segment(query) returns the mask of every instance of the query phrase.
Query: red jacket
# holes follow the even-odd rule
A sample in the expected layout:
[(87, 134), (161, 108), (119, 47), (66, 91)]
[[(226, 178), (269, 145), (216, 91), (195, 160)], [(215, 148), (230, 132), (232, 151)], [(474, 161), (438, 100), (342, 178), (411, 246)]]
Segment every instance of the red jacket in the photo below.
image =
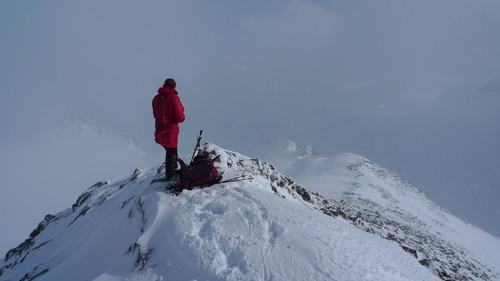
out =
[(178, 96), (178, 92), (173, 88), (167, 87), (163, 87), (158, 89), (158, 93), (152, 101), (153, 113), (155, 120), (155, 141), (166, 148), (176, 148), (178, 145), (178, 140), (179, 128), (178, 123), (182, 123), (185, 119), (184, 108)]

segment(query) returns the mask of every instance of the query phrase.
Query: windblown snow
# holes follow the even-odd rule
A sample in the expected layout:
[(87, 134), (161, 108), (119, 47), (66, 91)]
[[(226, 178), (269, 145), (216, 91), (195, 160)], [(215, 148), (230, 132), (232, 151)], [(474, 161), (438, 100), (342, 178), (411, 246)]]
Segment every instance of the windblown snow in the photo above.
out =
[[(359, 156), (347, 154), (333, 160), (319, 157), (310, 150), (297, 156), (295, 173), (300, 179), (299, 183), (281, 174), (271, 165), (219, 147), (213, 144), (206, 144), (203, 149), (214, 156), (219, 155), (218, 169), (224, 172), (224, 179), (246, 174), (252, 176), (253, 180), (217, 184), (208, 188), (184, 191), (178, 196), (167, 193), (159, 182), (153, 181), (163, 174), (162, 165), (146, 171), (135, 170), (131, 176), (100, 182), (91, 187), (80, 196), (72, 207), (54, 215), (48, 215), (21, 245), (9, 251), (0, 265), (0, 280), (74, 280), (114, 281), (119, 280), (318, 280), (358, 281), (363, 280), (437, 280), (449, 278), (455, 280), (499, 280), (498, 265), (499, 239), (467, 225), (468, 233), (461, 232), (465, 224), (439, 208), (408, 183)], [(455, 268), (449, 252), (467, 261), (462, 268)], [(414, 217), (405, 225), (402, 221), (413, 210), (422, 213), (422, 218)], [(480, 237), (484, 247), (475, 247), (464, 239)], [(442, 223), (441, 229), (429, 227), (429, 223)], [(427, 249), (439, 242), (442, 249)], [(309, 177), (306, 166), (317, 172)], [(374, 214), (377, 207), (379, 216), (389, 216), (378, 220)], [(410, 212), (400, 206), (412, 203)], [(321, 170), (326, 162), (335, 164)], [(443, 234), (434, 233), (444, 229), (449, 231)], [(357, 208), (358, 214), (350, 214)], [(444, 237), (454, 233), (454, 237)], [(292, 169), (290, 164), (285, 170)]]
[(97, 127), (77, 118), (73, 118), (42, 134), (32, 134), (28, 137), (12, 145), (0, 147), (0, 171), (1, 178), (0, 215), (0, 252), (4, 253), (11, 247), (22, 242), (24, 237), (45, 214), (59, 211), (65, 208), (82, 192), (83, 188), (96, 181), (117, 175), (124, 175), (132, 168), (153, 166), (164, 157), (152, 157), (138, 147), (132, 137), (121, 135), (114, 131)]

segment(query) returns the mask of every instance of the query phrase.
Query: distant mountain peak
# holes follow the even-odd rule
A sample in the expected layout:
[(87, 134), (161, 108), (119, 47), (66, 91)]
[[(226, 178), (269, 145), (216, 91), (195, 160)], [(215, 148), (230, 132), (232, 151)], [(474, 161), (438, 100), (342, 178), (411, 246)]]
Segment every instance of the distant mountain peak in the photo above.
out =
[(294, 142), (290, 140), (284, 139), (279, 139), (279, 140), (271, 142), (269, 142), (265, 145), (258, 148), (260, 148), (267, 147), (275, 149), (277, 153), (281, 150), (284, 150), (291, 154), (296, 155), (309, 155), (317, 157), (320, 154), (311, 146), (301, 146)]

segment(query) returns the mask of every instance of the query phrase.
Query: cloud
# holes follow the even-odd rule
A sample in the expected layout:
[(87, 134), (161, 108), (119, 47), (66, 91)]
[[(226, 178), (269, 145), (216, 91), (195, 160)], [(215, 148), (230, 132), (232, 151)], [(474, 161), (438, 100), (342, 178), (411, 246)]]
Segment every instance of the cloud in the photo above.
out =
[[(296, 0), (258, 1), (147, 1), (105, 1), (90, 0), (83, 2), (3, 1), (0, 6), (0, 49), (0, 116), (1, 146), (45, 129), (71, 116), (78, 116), (101, 127), (110, 127), (136, 137), (141, 148), (162, 154), (161, 148), (152, 139), (151, 99), (165, 78), (171, 76), (177, 79), (181, 99), (186, 107), (187, 120), (181, 127), (181, 151), (191, 151), (196, 132), (205, 128), (206, 139), (239, 151), (276, 138), (288, 138), (305, 145), (318, 143), (323, 153), (373, 151), (373, 161), (384, 161), (394, 137), (389, 133), (398, 128), (382, 131), (391, 119), (420, 118), (419, 112), (436, 105), (442, 95), (458, 87), (474, 89), (500, 75), (499, 1), (441, 0), (406, 1), (394, 0), (370, 1), (302, 1)], [(400, 149), (411, 155), (421, 156), (426, 150), (407, 146)], [(438, 112), (445, 112), (455, 93), (439, 104)], [(366, 136), (378, 130), (377, 144)], [(405, 159), (399, 159), (396, 166), (409, 165)], [(423, 129), (422, 134), (433, 135), (432, 131)], [(463, 138), (458, 137), (453, 140), (459, 144)], [(435, 148), (428, 142), (428, 152)]]
[[(433, 100), (446, 89), (458, 82), (482, 82), (498, 75), (500, 62), (496, 52), (500, 47), (494, 32), (500, 26), (494, 14), (499, 5), (489, 1), (481, 4), (464, 1), (422, 1), (411, 3), (389, 0), (375, 3), (344, 1), (319, 2), (293, 0), (268, 3), (232, 3), (225, 1), (210, 4), (197, 1), (179, 1), (140, 3), (125, 0), (119, 4), (112, 2), (58, 3), (4, 4), (2, 37), (11, 39), (3, 46), (1, 71), (4, 75), (0, 88), (4, 98), (1, 109), (3, 116), (21, 121), (38, 117), (55, 120), (70, 114), (81, 116), (95, 123), (104, 122), (130, 131), (137, 121), (150, 122), (149, 99), (165, 76), (175, 76), (188, 107), (198, 112), (208, 106), (214, 106), (228, 97), (236, 103), (262, 107), (259, 113), (264, 114), (286, 102), (288, 110), (284, 110), (282, 120), (292, 118), (297, 111), (325, 109), (353, 114), (380, 114), (380, 104), (385, 106), (385, 112), (411, 111)], [(117, 107), (129, 114), (115, 114), (109, 107)], [(256, 114), (238, 109), (248, 119)]]
[(253, 17), (246, 22), (245, 26), (252, 36), (254, 43), (269, 47), (276, 43), (281, 44), (282, 50), (286, 51), (289, 49), (294, 50), (298, 48), (303, 50), (308, 48), (313, 49), (325, 43), (331, 42), (335, 37), (339, 24), (338, 20), (339, 16), (333, 9), (318, 5), (301, 1), (291, 1), (278, 13), (261, 17)]

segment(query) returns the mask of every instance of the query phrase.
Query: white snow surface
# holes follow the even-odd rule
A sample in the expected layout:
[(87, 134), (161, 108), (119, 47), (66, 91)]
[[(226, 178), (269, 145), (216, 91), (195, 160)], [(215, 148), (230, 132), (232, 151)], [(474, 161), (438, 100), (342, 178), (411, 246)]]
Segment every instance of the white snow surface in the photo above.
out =
[(112, 130), (99, 128), (77, 118), (73, 118), (64, 122), (55, 128), (42, 134), (35, 134), (12, 145), (0, 147), (0, 167), (2, 195), (0, 197), (0, 224), (2, 228), (0, 232), (0, 252), (5, 252), (14, 245), (22, 242), (24, 237), (45, 214), (59, 211), (67, 207), (90, 184), (107, 177), (129, 173), (136, 167), (153, 166), (164, 157), (152, 157), (139, 148), (132, 137), (122, 135)]
[(133, 175), (98, 183), (83, 193), (72, 207), (45, 219), (23, 244), (7, 253), (6, 258), (0, 262), (0, 281), (15, 280), (85, 280), (104, 281), (133, 280), (137, 281), (176, 280), (198, 281), (205, 280), (357, 280), (438, 280), (442, 279), (459, 280), (500, 280), (499, 261), (500, 244), (499, 239), (463, 222), (436, 205), (409, 183), (358, 155), (344, 154), (330, 158), (322, 157), (310, 147), (303, 148), (289, 141), (280, 141), (259, 149), (260, 156), (274, 162), (280, 171), (297, 178), (297, 182), (282, 175), (270, 164), (207, 143), (203, 148), (213, 156), (220, 155), (217, 166), (226, 179), (244, 174), (252, 176), (253, 180), (218, 184), (204, 189), (185, 190), (178, 197), (165, 191), (161, 182), (151, 182), (162, 175), (162, 166), (144, 171), (136, 170)]
[(219, 184), (208, 188), (186, 191), (177, 196), (165, 192), (161, 183), (150, 183), (158, 176), (156, 169), (136, 173), (132, 176), (101, 183), (88, 189), (73, 206), (57, 214), (46, 217), (38, 234), (34, 235), (26, 249), (8, 253), (9, 258), (0, 263), (1, 271), (0, 280), (50, 280), (91, 280), (98, 281), (137, 280), (350, 280), (440, 280), (428, 269), (394, 243), (355, 227), (349, 221), (325, 215), (310, 203), (303, 200), (289, 189), (272, 187), (272, 182), (262, 173), (269, 165), (236, 153), (224, 150), (209, 143), (204, 149), (220, 155), (219, 169), (225, 171), (225, 178), (247, 173), (253, 176), (254, 180)]
[[(425, 229), (426, 234), (430, 234), (454, 245), (458, 245), (458, 249), (469, 253), (470, 257), (464, 259), (477, 260), (491, 268), (494, 273), (494, 280), (500, 280), (500, 239), (474, 226), (463, 221), (438, 205), (404, 179), (395, 174), (380, 167), (363, 157), (355, 154), (347, 153), (331, 157), (322, 157), (311, 147), (302, 147), (289, 140), (279, 140), (255, 149), (252, 154), (264, 160), (271, 161), (277, 167), (279, 171), (293, 178), (298, 184), (327, 198), (346, 202), (357, 211), (366, 211), (373, 207), (379, 216), (390, 218), (404, 226), (406, 218), (412, 223), (414, 228)], [(479, 277), (465, 274), (471, 280), (484, 280)]]

